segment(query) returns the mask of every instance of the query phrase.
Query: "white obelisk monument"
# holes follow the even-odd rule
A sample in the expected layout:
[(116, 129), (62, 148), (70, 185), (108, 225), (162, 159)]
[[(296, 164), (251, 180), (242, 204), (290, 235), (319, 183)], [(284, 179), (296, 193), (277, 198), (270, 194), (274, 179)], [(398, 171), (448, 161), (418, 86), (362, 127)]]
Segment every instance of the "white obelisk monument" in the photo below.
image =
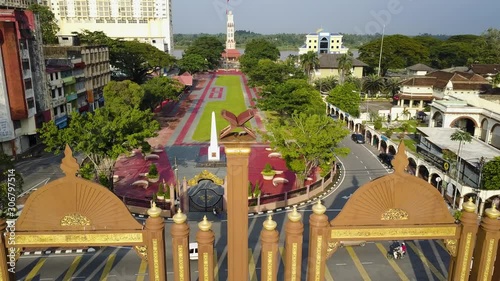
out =
[(210, 143), (208, 150), (208, 161), (220, 161), (220, 148), (218, 144), (218, 139), (216, 125), (215, 112), (212, 112), (211, 132)]

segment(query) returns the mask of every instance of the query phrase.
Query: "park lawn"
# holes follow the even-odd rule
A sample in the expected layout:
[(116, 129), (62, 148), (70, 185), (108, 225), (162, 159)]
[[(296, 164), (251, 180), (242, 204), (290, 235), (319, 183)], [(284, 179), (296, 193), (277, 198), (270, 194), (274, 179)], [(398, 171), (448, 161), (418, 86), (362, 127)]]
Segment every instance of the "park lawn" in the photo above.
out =
[(191, 139), (201, 142), (206, 142), (210, 140), (211, 118), (212, 111), (215, 111), (217, 131), (218, 133), (229, 124), (221, 115), (221, 111), (225, 109), (233, 113), (237, 116), (242, 112), (248, 109), (245, 103), (243, 92), (243, 86), (240, 77), (241, 76), (227, 75), (217, 77), (214, 86), (222, 86), (226, 88), (225, 100), (221, 101), (213, 101), (205, 104), (200, 120)]

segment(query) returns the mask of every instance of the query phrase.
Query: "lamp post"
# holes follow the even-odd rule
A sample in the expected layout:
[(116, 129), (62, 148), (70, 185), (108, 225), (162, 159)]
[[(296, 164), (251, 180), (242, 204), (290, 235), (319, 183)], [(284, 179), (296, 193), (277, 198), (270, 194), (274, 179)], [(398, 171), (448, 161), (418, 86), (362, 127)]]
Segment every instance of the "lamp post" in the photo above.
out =
[(359, 93), (360, 100), (362, 98), (362, 94), (366, 95), (365, 96), (365, 111), (367, 115), (366, 117), (366, 121), (369, 121), (369, 117), (368, 102), (368, 97), (365, 92), (364, 94), (362, 91), (359, 91), (359, 92), (354, 90), (351, 92), (355, 93)]
[[(174, 171), (175, 187), (175, 193), (177, 194), (177, 198), (179, 195), (179, 190), (180, 188), (178, 182), (178, 168), (176, 158), (176, 156), (174, 156)], [(174, 197), (174, 199), (178, 199), (175, 197)], [(175, 194), (173, 195), (175, 196)]]
[[(444, 197), (444, 189), (442, 188), (440, 184), (442, 180), (441, 177), (438, 177), (434, 180), (436, 180), (437, 186), (436, 185), (437, 189), (441, 191), (441, 195)], [(440, 189), (441, 187), (441, 190)]]

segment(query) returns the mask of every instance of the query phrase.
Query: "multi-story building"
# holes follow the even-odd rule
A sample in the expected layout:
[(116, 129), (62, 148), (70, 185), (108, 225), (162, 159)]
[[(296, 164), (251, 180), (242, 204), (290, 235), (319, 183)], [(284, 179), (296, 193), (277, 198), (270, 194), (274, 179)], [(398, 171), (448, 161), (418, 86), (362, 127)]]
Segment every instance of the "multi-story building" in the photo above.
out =
[[(344, 55), (339, 54), (320, 54), (319, 57), (319, 67), (312, 72), (312, 78), (315, 79), (324, 78), (333, 76), (338, 78), (341, 74), (341, 71), (339, 67), (339, 58)], [(351, 58), (352, 67), (350, 73), (352, 77), (359, 78), (363, 78), (364, 68), (365, 67), (369, 66), (361, 61), (357, 59)]]
[[(59, 38), (60, 46), (44, 46), (44, 52), (47, 58), (51, 58), (68, 59), (72, 60), (76, 67), (73, 71), (73, 75), (76, 79), (75, 92), (77, 95), (77, 101), (73, 108), (81, 112), (90, 110), (91, 111), (103, 105), (104, 101), (103, 94), (103, 88), (111, 79), (111, 73), (109, 61), (109, 50), (107, 46), (100, 45), (88, 46), (87, 45), (79, 46), (77, 38), (73, 36), (67, 37), (64, 36)], [(75, 59), (81, 59), (81, 61), (75, 61)]]
[(65, 91), (64, 82), (61, 74), (65, 71), (71, 71), (71, 66), (59, 66), (53, 65), (46, 67), (47, 78), (48, 78), (51, 89), (52, 105), (52, 116), (53, 114), (55, 124), (61, 129), (66, 127), (68, 124), (68, 120), (67, 99), (65, 95)]
[[(41, 34), (38, 25), (38, 21), (31, 11), (22, 10), (36, 1), (1, 1), (0, 6), (0, 42), (1, 46), (0, 59), (0, 149), (8, 155), (16, 156), (27, 151), (38, 143), (36, 129), (41, 127), (42, 123), (51, 120), (50, 107), (50, 97), (44, 73), (45, 69), (43, 55), (41, 48)], [(1, 9), (7, 6), (17, 9)]]
[(310, 51), (316, 52), (319, 54), (343, 54), (347, 53), (349, 49), (343, 45), (343, 35), (325, 32), (319, 32), (317, 33), (311, 33), (306, 35), (306, 40), (304, 45), (299, 48), (299, 55), (307, 53)]
[(102, 31), (108, 36), (112, 38), (121, 38), (125, 40), (132, 40), (136, 39), (142, 42), (148, 43), (163, 51), (172, 54), (173, 45), (172, 9), (171, 0), (96, 0), (92, 1), (82, 0), (46, 0), (45, 4), (49, 6), (56, 18), (60, 28), (59, 35), (67, 35), (84, 30), (97, 31)]

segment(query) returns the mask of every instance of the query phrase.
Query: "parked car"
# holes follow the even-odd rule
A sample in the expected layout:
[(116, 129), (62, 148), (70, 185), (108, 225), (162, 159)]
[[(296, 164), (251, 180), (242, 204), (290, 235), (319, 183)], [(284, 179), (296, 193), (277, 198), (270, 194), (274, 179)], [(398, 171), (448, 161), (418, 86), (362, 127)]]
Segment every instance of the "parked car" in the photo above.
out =
[(366, 245), (366, 241), (340, 241), (340, 247), (353, 246), (359, 246), (364, 247)]
[(189, 256), (190, 260), (198, 260), (198, 243), (189, 243)]
[(363, 135), (361, 134), (356, 133), (351, 135), (351, 139), (355, 142), (359, 144), (363, 144), (365, 143), (365, 139)]
[(379, 160), (384, 164), (385, 164), (391, 168), (393, 167), (391, 161), (392, 161), (394, 157), (395, 156), (390, 154), (384, 153), (380, 153), (378, 156)]

